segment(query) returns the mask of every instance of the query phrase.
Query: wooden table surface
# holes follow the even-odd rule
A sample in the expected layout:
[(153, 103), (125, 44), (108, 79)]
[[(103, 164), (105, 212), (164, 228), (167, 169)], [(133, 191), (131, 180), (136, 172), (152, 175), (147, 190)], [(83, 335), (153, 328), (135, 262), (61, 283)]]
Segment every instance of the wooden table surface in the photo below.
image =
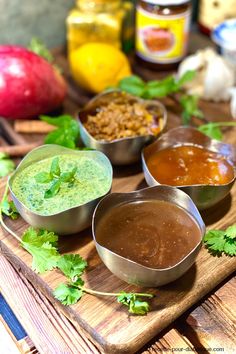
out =
[[(213, 353), (219, 352), (236, 353), (235, 328), (236, 319), (235, 302), (236, 278), (231, 276), (219, 286), (213, 292), (183, 315), (164, 331), (139, 351), (140, 354), (184, 352)], [(0, 255), (0, 290), (22, 324), (34, 344), (30, 348), (16, 342), (16, 348), (22, 352), (28, 352), (53, 353), (57, 354), (64, 353), (99, 353), (99, 351), (82, 333), (78, 333), (68, 319), (54, 309), (52, 305), (24, 276), (20, 269), (13, 268), (4, 257)], [(228, 104), (219, 104), (202, 102), (201, 105), (208, 120), (231, 120)], [(88, 96), (71, 84), (69, 88), (69, 94), (65, 104), (64, 110), (69, 113), (75, 114), (79, 107), (88, 101)], [(179, 106), (171, 100), (165, 100), (169, 113), (169, 121), (168, 128), (179, 124)], [(210, 42), (204, 37), (193, 35), (191, 43), (192, 50), (197, 47), (204, 47)], [(145, 78), (155, 78), (154, 73), (136, 66), (134, 70)], [(63, 55), (57, 54), (57, 63), (67, 72), (67, 64)], [(24, 135), (24, 139), (31, 141), (41, 141), (43, 136), (35, 135), (28, 136)], [(227, 141), (235, 141), (235, 130), (227, 131)], [(1, 340), (1, 347), (5, 344)], [(220, 213), (224, 214), (224, 209)]]

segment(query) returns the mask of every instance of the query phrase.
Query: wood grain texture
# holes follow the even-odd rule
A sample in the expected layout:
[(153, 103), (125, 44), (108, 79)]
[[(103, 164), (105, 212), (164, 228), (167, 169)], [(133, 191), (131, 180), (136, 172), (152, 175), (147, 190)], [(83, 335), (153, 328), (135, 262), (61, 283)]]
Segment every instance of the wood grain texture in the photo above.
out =
[(2, 293), (17, 316), (27, 333), (30, 333), (35, 346), (40, 353), (63, 353), (72, 354), (77, 353), (78, 348), (80, 354), (84, 354), (89, 353), (94, 354), (98, 354), (98, 350), (84, 337), (83, 337), (77, 332), (69, 321), (62, 315), (56, 312), (54, 308), (46, 298), (42, 299), (40, 295), (33, 287), (23, 276), (21, 273), (17, 273), (14, 269), (2, 255), (0, 255), (0, 272), (1, 270), (0, 287)]
[[(152, 302), (152, 311), (145, 317), (128, 316), (126, 310), (112, 298), (107, 300), (89, 295), (84, 296), (78, 304), (68, 307), (63, 306), (53, 298), (52, 291), (57, 285), (66, 279), (57, 271), (48, 272), (42, 275), (37, 275), (30, 269), (31, 261), (31, 256), (19, 246), (17, 242), (8, 234), (1, 232), (1, 248), (3, 253), (15, 266), (20, 268), (27, 278), (51, 300), (56, 308), (63, 312), (77, 327), (81, 326), (94, 341), (107, 353), (117, 352), (124, 353), (133, 352), (141, 347), (165, 327), (171, 323), (186, 310), (211, 290), (220, 282), (236, 269), (236, 259), (224, 256), (217, 258), (213, 257), (203, 248), (199, 254), (196, 264), (179, 280), (169, 285), (156, 289), (149, 290), (157, 295)], [(65, 253), (79, 253), (89, 262), (89, 268), (84, 278), (87, 286), (102, 291), (112, 291), (117, 292), (121, 290), (133, 291), (138, 289), (123, 282), (111, 274), (101, 262), (95, 250), (90, 230), (86, 230), (79, 235), (60, 237), (60, 252)], [(223, 228), (235, 221), (235, 210), (229, 205), (236, 205), (236, 190), (234, 186), (231, 195), (231, 200), (227, 199), (220, 205), (221, 212), (219, 216), (219, 208), (213, 209), (210, 214), (211, 218), (216, 217), (218, 221), (214, 223), (214, 227)], [(142, 184), (143, 175), (135, 170), (135, 175), (116, 177), (113, 186), (114, 191), (120, 190), (124, 192), (134, 190)], [(17, 222), (9, 221), (9, 225), (21, 234), (27, 225), (20, 218)], [(207, 214), (204, 219), (208, 223)], [(222, 211), (224, 215), (222, 220)]]

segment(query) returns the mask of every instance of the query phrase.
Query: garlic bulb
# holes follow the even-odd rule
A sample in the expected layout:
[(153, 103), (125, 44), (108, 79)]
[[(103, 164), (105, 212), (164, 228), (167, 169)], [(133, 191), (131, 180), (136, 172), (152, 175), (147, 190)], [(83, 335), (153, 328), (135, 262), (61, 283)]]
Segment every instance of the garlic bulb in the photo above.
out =
[(209, 48), (199, 51), (195, 54), (188, 57), (180, 64), (178, 71), (178, 77), (181, 77), (186, 71), (190, 70), (194, 70), (197, 72), (196, 76), (192, 81), (187, 83), (184, 87), (189, 94), (195, 94), (206, 100), (221, 101), (225, 101), (230, 99), (229, 88), (233, 87), (235, 80), (235, 72), (233, 67), (224, 59), (213, 50)]

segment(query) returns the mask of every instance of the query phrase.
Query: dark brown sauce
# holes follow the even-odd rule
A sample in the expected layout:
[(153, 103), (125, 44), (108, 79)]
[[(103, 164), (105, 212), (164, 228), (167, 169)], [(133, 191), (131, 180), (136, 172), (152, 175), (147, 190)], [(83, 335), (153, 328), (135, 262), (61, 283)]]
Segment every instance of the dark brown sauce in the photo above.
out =
[(161, 184), (165, 184), (175, 186), (193, 185), (197, 184), (218, 185), (226, 184), (233, 180), (234, 176), (234, 169), (230, 162), (228, 161), (222, 156), (216, 153), (201, 147), (192, 145), (183, 145), (185, 146), (170, 147), (153, 153), (147, 160), (147, 165), (150, 172), (155, 179)]
[(151, 268), (161, 269), (170, 267), (175, 265), (191, 252), (199, 242), (201, 238), (201, 231), (195, 220), (183, 209), (169, 202), (157, 200), (149, 200), (122, 204), (110, 209), (106, 215), (100, 220), (96, 228), (96, 239), (99, 244), (124, 257)]

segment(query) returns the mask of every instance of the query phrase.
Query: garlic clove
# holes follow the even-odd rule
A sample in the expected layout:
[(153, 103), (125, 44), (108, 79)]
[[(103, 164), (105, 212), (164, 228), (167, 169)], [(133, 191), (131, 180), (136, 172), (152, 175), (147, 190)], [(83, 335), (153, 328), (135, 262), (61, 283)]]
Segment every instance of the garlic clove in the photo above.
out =
[(234, 86), (234, 71), (221, 56), (217, 55), (218, 56), (210, 56), (206, 58), (208, 64), (206, 69), (204, 82), (203, 99), (217, 101), (215, 102), (221, 101), (225, 101), (229, 100), (230, 96), (228, 88)]

